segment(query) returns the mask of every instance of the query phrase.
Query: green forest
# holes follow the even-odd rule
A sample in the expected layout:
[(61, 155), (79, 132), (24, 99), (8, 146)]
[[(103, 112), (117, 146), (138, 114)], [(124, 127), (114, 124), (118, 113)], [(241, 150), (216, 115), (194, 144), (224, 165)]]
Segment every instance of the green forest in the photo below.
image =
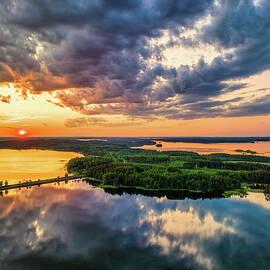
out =
[(202, 155), (192, 152), (177, 151), (169, 152), (161, 152), (137, 149), (126, 148), (108, 152), (100, 156), (88, 156), (80, 158), (75, 158), (69, 161), (67, 165), (68, 171), (71, 173), (79, 174), (99, 180), (102, 187), (111, 187), (118, 188), (131, 187), (150, 190), (185, 190), (195, 192), (207, 193), (216, 192), (222, 194), (231, 190), (241, 194), (246, 193), (247, 187), (265, 189), (269, 188), (270, 180), (270, 158), (262, 156), (248, 155), (211, 154), (207, 155)]

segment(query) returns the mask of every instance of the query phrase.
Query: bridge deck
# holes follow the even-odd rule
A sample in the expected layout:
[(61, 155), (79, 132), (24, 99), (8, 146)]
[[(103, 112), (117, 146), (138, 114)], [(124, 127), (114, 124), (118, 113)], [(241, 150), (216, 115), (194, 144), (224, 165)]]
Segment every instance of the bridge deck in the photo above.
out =
[(71, 177), (67, 177), (57, 178), (49, 179), (34, 181), (30, 181), (22, 183), (14, 184), (10, 185), (6, 185), (0, 186), (0, 191), (4, 191), (6, 190), (19, 188), (28, 187), (45, 184), (57, 182), (59, 182), (73, 180), (81, 179), (82, 178), (86, 176), (69, 176)]

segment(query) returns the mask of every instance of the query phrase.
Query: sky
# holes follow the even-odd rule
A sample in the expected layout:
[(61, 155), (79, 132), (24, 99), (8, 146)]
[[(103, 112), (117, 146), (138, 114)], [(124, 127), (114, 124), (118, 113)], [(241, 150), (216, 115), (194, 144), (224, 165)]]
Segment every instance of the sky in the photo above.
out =
[(24, 130), (28, 136), (266, 136), (270, 135), (270, 0), (75, 0), (0, 0), (0, 136), (17, 136), (20, 130)]

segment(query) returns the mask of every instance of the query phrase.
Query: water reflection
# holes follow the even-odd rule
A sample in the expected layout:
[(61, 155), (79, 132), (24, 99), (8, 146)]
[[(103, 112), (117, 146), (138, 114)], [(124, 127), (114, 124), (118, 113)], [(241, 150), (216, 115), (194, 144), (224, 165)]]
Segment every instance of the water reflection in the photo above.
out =
[(245, 151), (249, 150), (257, 152), (257, 155), (270, 156), (270, 142), (266, 142), (244, 143), (194, 143), (176, 142), (172, 142), (156, 141), (156, 143), (162, 144), (162, 147), (157, 147), (154, 145), (145, 145), (141, 147), (132, 147), (136, 148), (149, 150), (164, 151), (189, 151), (196, 152), (200, 154), (222, 153), (235, 154), (240, 154), (242, 153), (235, 150), (243, 150)]
[(270, 252), (268, 246), (270, 239), (270, 209), (247, 199), (229, 199), (195, 200), (187, 199), (179, 201), (162, 198), (153, 198), (140, 195), (111, 195), (98, 188), (92, 188), (85, 183), (69, 183), (68, 185), (35, 187), (31, 189), (26, 189), (0, 198), (0, 250), (1, 269), (148, 269), (269, 269)]
[(83, 139), (76, 139), (79, 141), (109, 141), (107, 139), (93, 138), (87, 138)]
[(45, 150), (20, 150), (0, 149), (0, 180), (8, 180), (9, 184), (13, 184), (30, 179), (34, 180), (39, 179), (53, 178), (58, 176), (64, 176), (66, 171), (65, 164), (69, 159), (83, 155), (77, 154), (79, 153)]

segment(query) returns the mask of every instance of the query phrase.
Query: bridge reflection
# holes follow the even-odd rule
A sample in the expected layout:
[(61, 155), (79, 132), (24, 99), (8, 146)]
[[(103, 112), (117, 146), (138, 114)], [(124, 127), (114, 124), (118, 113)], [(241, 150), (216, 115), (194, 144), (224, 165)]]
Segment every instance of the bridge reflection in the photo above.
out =
[(86, 176), (81, 175), (79, 176), (72, 176), (60, 177), (49, 179), (40, 180), (34, 181), (29, 181), (21, 183), (9, 185), (0, 186), (0, 191), (4, 191), (7, 190), (20, 188), (27, 187), (35, 186), (39, 186), (44, 184), (61, 182), (65, 181), (76, 180), (80, 180)]

